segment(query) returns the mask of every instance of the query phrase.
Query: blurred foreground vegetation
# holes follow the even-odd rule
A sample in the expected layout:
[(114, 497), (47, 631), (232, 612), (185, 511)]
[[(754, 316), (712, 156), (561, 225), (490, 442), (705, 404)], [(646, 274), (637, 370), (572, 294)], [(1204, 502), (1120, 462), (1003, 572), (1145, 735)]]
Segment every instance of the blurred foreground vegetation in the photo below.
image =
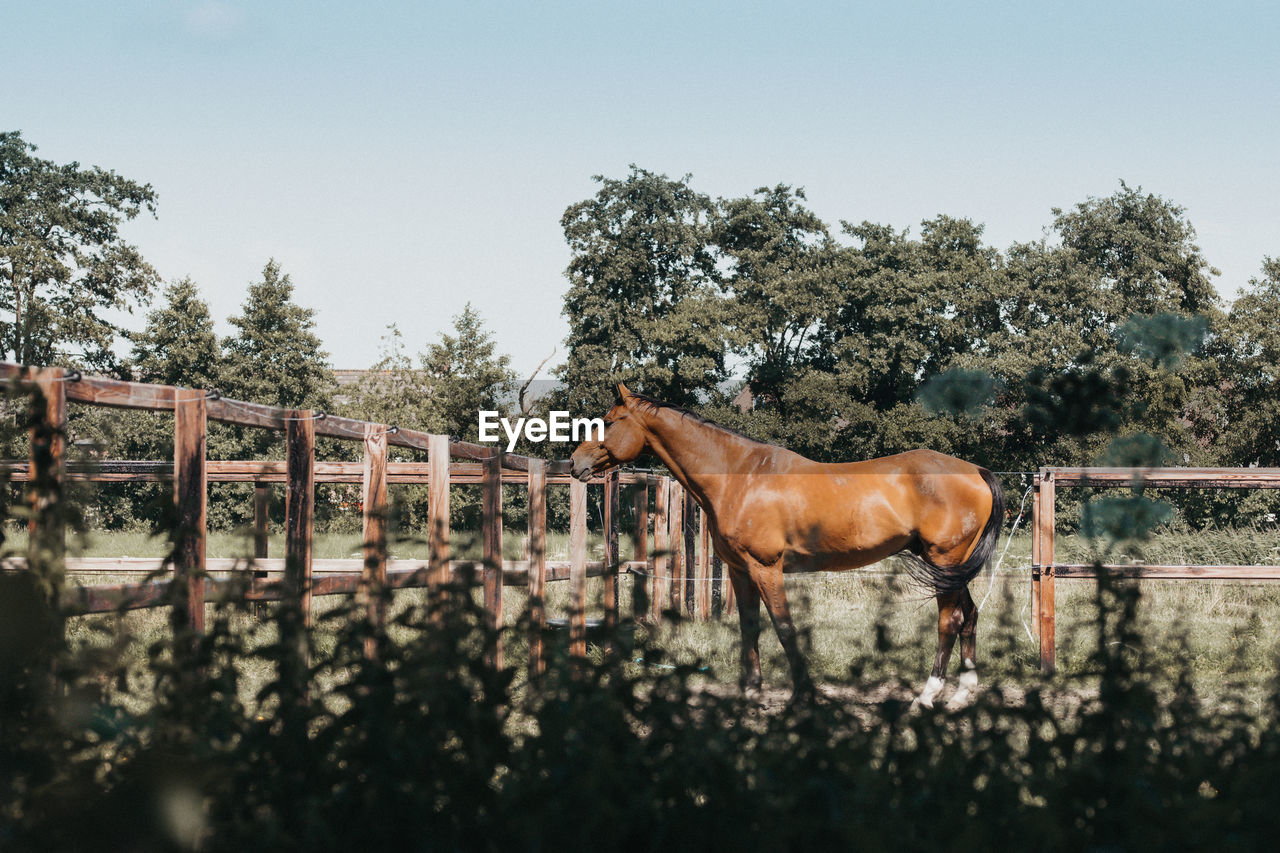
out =
[[(210, 628), (200, 640), (170, 630), (165, 609), (63, 620), (50, 609), (33, 573), (0, 577), (0, 846), (7, 850), (675, 849), (936, 849), (941, 838), (948, 849), (1264, 849), (1280, 823), (1280, 741), (1274, 655), (1280, 596), (1263, 585), (1062, 583), (1062, 673), (1042, 682), (1018, 615), (1026, 577), (1001, 575), (985, 610), (979, 651), (986, 690), (961, 711), (912, 712), (908, 681), (923, 677), (932, 648), (933, 603), (886, 575), (800, 577), (788, 584), (811, 629), (806, 641), (825, 695), (815, 706), (793, 706), (778, 689), (750, 702), (736, 690), (736, 618), (710, 624), (625, 625), (614, 638), (594, 634), (588, 662), (575, 668), (564, 657), (564, 635), (551, 631), (552, 667), (540, 685), (527, 681), (524, 624), (506, 631), (506, 669), (488, 669), (480, 654), (493, 640), (471, 595), (460, 589), (432, 608), (419, 591), (397, 592), (378, 660), (364, 658), (364, 612), (344, 596), (321, 599), (304, 669), (283, 634), (289, 603), (260, 614), (230, 601), (210, 608)], [(524, 591), (508, 589), (509, 617), (518, 621)], [(564, 584), (550, 590), (552, 616), (564, 613)], [(766, 665), (767, 682), (785, 684), (780, 659)]]

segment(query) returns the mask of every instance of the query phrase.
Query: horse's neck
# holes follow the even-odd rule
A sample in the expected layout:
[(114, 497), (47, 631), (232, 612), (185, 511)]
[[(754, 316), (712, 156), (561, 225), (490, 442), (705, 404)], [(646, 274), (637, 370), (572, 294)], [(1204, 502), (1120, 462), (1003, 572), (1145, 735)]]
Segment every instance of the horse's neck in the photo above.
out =
[(684, 487), (694, 493), (705, 507), (716, 502), (725, 486), (725, 479), (719, 475), (743, 470), (746, 458), (764, 445), (708, 424), (671, 409), (659, 409), (650, 416), (648, 427), (652, 437), (651, 448), (658, 455)]

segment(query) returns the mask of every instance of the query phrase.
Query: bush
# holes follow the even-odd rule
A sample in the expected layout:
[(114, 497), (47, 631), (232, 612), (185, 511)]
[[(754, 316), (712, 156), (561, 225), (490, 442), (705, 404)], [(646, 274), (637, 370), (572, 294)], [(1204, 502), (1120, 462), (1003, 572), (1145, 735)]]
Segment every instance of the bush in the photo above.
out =
[[(481, 662), (493, 637), (470, 597), (457, 591), (430, 613), (419, 598), (393, 618), (375, 661), (363, 656), (368, 627), (355, 606), (334, 609), (304, 639), (312, 663), (300, 669), (287, 604), (274, 624), (258, 631), (238, 604), (222, 604), (203, 639), (158, 632), (141, 667), (129, 665), (127, 645), (100, 633), (90, 642), (58, 645), (58, 616), (33, 589), (15, 592), (22, 576), (5, 578), (3, 625), (3, 842), (6, 849), (214, 850), (487, 849), (935, 849), (941, 841), (949, 849), (1262, 849), (1275, 835), (1280, 795), (1272, 783), (1280, 768), (1275, 695), (1260, 719), (1245, 715), (1230, 700), (1204, 705), (1181, 673), (1151, 673), (1133, 653), (1136, 592), (1104, 586), (1090, 674), (1072, 683), (988, 689), (965, 711), (921, 715), (899, 700), (850, 705), (829, 699), (776, 711), (694, 684), (695, 667), (641, 666), (626, 657), (596, 654), (597, 663), (574, 666), (558, 651), (541, 686), (526, 685), (514, 667), (494, 671)], [(615, 639), (638, 642), (636, 655), (654, 665), (663, 657), (640, 630)], [(266, 667), (265, 689), (245, 697), (246, 672)]]

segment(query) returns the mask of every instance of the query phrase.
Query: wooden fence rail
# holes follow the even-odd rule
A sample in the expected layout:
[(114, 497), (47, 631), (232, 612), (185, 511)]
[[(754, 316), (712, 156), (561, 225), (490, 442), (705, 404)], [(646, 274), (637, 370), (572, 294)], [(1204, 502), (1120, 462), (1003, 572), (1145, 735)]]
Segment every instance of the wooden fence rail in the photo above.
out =
[(1280, 489), (1280, 469), (1248, 468), (1086, 468), (1044, 467), (1034, 478), (1032, 562), (1032, 606), (1034, 633), (1038, 641), (1042, 672), (1053, 673), (1056, 667), (1056, 618), (1055, 579), (1097, 578), (1101, 575), (1128, 579), (1205, 580), (1280, 580), (1280, 566), (1270, 565), (1202, 566), (1181, 565), (1115, 564), (1086, 565), (1057, 563), (1055, 559), (1055, 503), (1057, 487), (1130, 488), (1199, 488)]
[[(570, 581), (570, 654), (586, 656), (588, 576), (603, 576), (603, 622), (610, 630), (618, 624), (618, 574), (634, 574), (634, 617), (655, 619), (667, 608), (709, 618), (718, 586), (721, 609), (729, 596), (722, 567), (713, 559), (699, 508), (674, 480), (639, 470), (612, 471), (590, 483), (602, 486), (603, 560), (587, 560), (588, 484), (570, 477), (568, 460), (547, 462), (441, 436), (305, 410), (291, 410), (222, 398), (215, 392), (83, 376), (72, 370), (0, 364), (0, 378), (38, 389), (44, 407), (36, 415), (30, 460), (0, 460), (0, 479), (26, 483), (30, 504), (47, 510), (57, 499), (57, 485), (68, 479), (101, 483), (172, 481), (178, 527), (171, 574), (141, 583), (72, 587), (64, 595), (68, 609), (84, 613), (171, 605), (175, 630), (203, 632), (205, 603), (232, 593), (250, 601), (283, 600), (282, 630), (295, 632), (299, 655), (304, 655), (313, 595), (358, 594), (370, 618), (365, 654), (377, 655), (384, 618), (381, 590), (425, 587), (436, 602), (450, 580), (480, 576), (490, 626), (501, 627), (504, 584), (527, 583), (532, 630), (530, 666), (535, 675), (541, 671), (546, 582), (564, 579)], [(67, 402), (174, 413), (175, 453), (173, 463), (126, 460), (67, 461), (64, 445)], [(316, 561), (313, 554), (315, 485), (321, 483), (361, 483), (364, 552), (362, 561)], [(254, 483), (255, 560), (247, 565), (206, 557), (208, 482)], [(428, 484), (428, 561), (418, 568), (400, 568), (387, 554), (388, 485)], [(208, 460), (207, 423), (212, 420), (285, 432), (287, 459), (280, 461)], [(482, 486), (482, 561), (475, 562), (450, 559), (449, 502), (451, 485)], [(529, 486), (528, 560), (502, 560), (502, 484)], [(570, 552), (568, 561), (546, 560), (546, 487), (564, 484), (570, 487)], [(285, 485), (286, 513), (283, 575), (271, 579), (267, 570), (280, 566), (267, 558), (269, 489), (277, 482)], [(56, 513), (34, 512), (28, 560), (53, 558), (65, 562), (64, 534)], [(634, 488), (633, 560), (622, 562), (619, 555), (620, 487)], [(361, 442), (361, 462), (316, 460), (315, 441), (320, 436)], [(389, 446), (426, 452), (427, 462), (389, 461)], [(108, 570), (101, 562), (81, 560), (70, 565), (88, 571)], [(502, 665), (503, 648), (498, 644), (485, 652), (489, 663)], [(252, 568), (220, 578), (210, 572)], [(118, 561), (116, 568), (138, 571), (140, 566)], [(317, 562), (329, 571), (317, 576)]]

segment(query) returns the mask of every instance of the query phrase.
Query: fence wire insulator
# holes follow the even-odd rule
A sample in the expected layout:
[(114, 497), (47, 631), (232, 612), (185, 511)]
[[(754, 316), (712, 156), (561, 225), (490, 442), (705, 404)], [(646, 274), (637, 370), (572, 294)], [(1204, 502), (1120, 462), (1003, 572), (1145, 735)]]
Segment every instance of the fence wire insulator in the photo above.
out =
[(205, 394), (205, 400), (219, 400), (223, 397), (219, 388), (214, 387), (204, 388)]

